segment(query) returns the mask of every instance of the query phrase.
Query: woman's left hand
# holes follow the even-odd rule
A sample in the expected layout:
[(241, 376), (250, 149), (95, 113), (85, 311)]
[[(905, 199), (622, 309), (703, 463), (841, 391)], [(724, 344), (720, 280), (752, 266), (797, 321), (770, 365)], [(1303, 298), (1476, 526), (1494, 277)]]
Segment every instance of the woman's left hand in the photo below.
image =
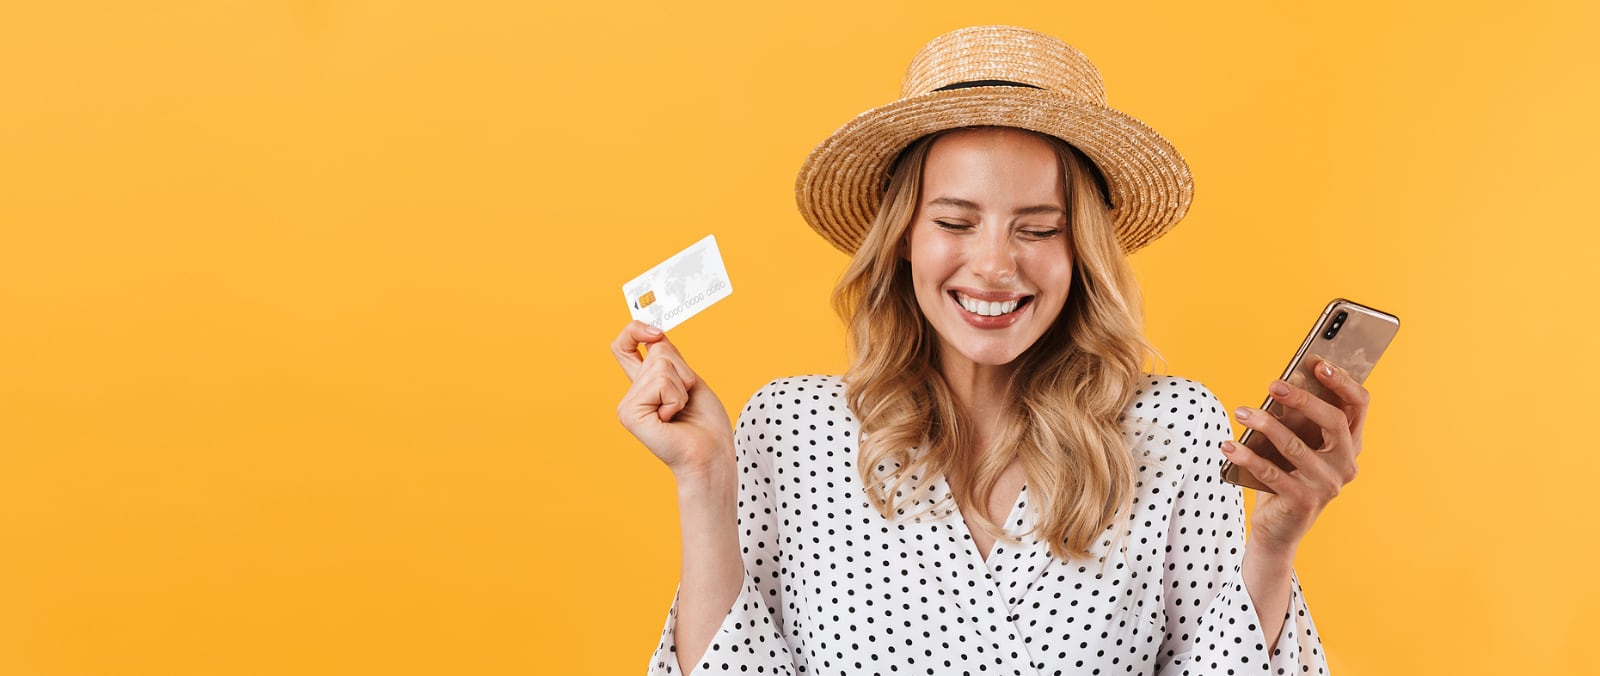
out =
[(1296, 548), (1321, 512), (1356, 475), (1363, 428), (1370, 398), (1368, 391), (1342, 369), (1324, 360), (1313, 368), (1318, 380), (1342, 400), (1342, 405), (1331, 404), (1303, 389), (1280, 380), (1272, 383), (1268, 390), (1275, 401), (1307, 421), (1306, 429), (1298, 433), (1270, 414), (1257, 408), (1241, 407), (1235, 410), (1235, 418), (1245, 426), (1266, 437), (1285, 459), (1296, 468), (1288, 473), (1242, 444), (1227, 440), (1222, 447), (1227, 457), (1272, 489), (1277, 494), (1259, 493), (1251, 518), (1250, 546), (1291, 558)]

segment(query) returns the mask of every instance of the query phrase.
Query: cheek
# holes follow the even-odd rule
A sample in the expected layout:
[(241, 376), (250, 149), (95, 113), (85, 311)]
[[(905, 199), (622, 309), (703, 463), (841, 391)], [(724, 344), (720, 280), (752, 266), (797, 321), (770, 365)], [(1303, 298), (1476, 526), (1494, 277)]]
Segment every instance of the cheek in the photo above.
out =
[(911, 266), (913, 279), (920, 288), (927, 284), (936, 288), (959, 266), (959, 254), (951, 245), (947, 238), (931, 237), (923, 237), (912, 241), (908, 246), (907, 258)]
[(1065, 264), (1061, 265), (1057, 273), (1056, 283), (1061, 286), (1063, 295), (1066, 295), (1069, 291), (1073, 281), (1074, 273), (1073, 261), (1069, 258)]
[(1042, 290), (1047, 290), (1064, 297), (1068, 292), (1072, 282), (1074, 273), (1074, 261), (1070, 253), (1063, 254), (1060, 250), (1059, 251), (1039, 252), (1040, 255), (1030, 257), (1028, 263), (1034, 283), (1039, 285)]

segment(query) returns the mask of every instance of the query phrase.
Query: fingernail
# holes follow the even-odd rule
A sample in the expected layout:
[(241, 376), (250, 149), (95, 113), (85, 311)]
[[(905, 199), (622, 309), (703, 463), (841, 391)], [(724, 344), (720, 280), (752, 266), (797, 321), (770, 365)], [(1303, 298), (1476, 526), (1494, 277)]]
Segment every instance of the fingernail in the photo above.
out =
[(651, 325), (647, 325), (645, 332), (649, 335), (654, 336), (662, 334), (662, 330), (655, 326)]
[(1251, 414), (1247, 408), (1243, 407), (1239, 407), (1235, 409), (1234, 414), (1237, 420), (1245, 420), (1249, 418)]
[(1234, 453), (1235, 449), (1234, 442), (1230, 441), (1223, 441), (1221, 445), (1221, 449), (1224, 454), (1230, 455)]
[(1279, 379), (1269, 385), (1269, 392), (1275, 396), (1287, 396), (1290, 392), (1288, 385)]
[(1334, 372), (1331, 363), (1325, 360), (1321, 363), (1320, 367), (1321, 373), (1325, 376), (1331, 377)]

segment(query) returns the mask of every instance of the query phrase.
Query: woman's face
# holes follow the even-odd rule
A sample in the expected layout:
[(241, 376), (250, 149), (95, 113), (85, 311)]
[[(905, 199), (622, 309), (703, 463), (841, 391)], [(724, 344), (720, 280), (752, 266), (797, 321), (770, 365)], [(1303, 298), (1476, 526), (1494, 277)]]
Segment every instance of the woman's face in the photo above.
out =
[(954, 131), (936, 139), (927, 151), (919, 203), (907, 236), (907, 252), (916, 298), (923, 313), (939, 337), (944, 367), (1009, 365), (1045, 333), (1062, 311), (1072, 281), (1073, 259), (1060, 163), (1050, 143), (1030, 132), (1006, 128), (987, 128)]

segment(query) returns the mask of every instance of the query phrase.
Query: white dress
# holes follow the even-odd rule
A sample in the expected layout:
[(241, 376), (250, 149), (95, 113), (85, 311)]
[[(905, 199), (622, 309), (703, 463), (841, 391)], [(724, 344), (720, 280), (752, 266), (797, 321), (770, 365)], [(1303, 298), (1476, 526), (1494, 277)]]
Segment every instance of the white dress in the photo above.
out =
[[(1245, 522), (1240, 489), (1219, 479), (1220, 442), (1231, 435), (1222, 405), (1203, 385), (1179, 378), (1153, 377), (1139, 392), (1127, 418), (1140, 473), (1130, 521), (1121, 529), (1108, 529), (1087, 560), (1058, 560), (1037, 540), (1025, 538), (1019, 546), (997, 541), (988, 561), (981, 557), (959, 513), (889, 520), (868, 504), (856, 467), (859, 431), (837, 377), (815, 376), (774, 380), (749, 399), (735, 431), (739, 466), (738, 519), (745, 571), (742, 589), (694, 673), (813, 674), (1326, 674), (1326, 662), (1296, 577), (1283, 631), (1270, 652), (1240, 574)], [(650, 674), (682, 673), (675, 655), (675, 600), (650, 666)], [(1005, 524), (1012, 535), (1027, 531), (1035, 519), (1025, 487)], [(949, 495), (949, 486), (940, 479), (923, 501), (927, 505)]]

